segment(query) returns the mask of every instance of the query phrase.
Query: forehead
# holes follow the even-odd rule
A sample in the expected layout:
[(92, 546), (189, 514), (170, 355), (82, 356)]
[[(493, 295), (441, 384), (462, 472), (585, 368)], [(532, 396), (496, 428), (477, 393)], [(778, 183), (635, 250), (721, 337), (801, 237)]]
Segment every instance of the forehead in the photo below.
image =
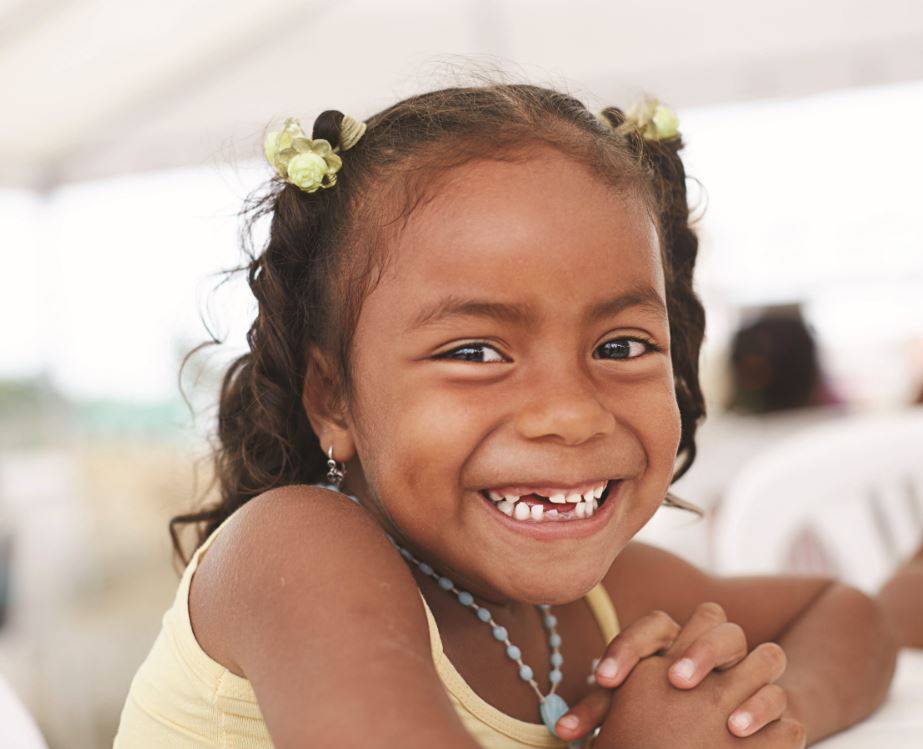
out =
[(575, 308), (585, 301), (633, 289), (652, 287), (663, 297), (663, 275), (656, 229), (642, 199), (614, 188), (584, 166), (553, 148), (541, 147), (520, 161), (479, 160), (457, 167), (441, 179), (430, 200), (414, 209), (403, 228), (388, 242), (386, 270), (364, 304), (362, 316), (385, 314), (393, 325), (412, 318), (415, 311), (428, 302), (450, 294), (530, 301), (546, 306), (557, 300)]

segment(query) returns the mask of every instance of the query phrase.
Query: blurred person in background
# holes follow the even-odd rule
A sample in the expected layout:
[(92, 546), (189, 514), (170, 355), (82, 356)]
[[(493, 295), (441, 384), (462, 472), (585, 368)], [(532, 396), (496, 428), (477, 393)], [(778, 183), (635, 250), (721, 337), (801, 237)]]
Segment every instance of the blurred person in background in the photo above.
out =
[(730, 366), (732, 390), (727, 409), (743, 414), (759, 415), (807, 408), (842, 405), (842, 400), (835, 395), (823, 373), (814, 336), (803, 319), (798, 305), (765, 312), (752, 322), (741, 327), (735, 334), (731, 343)]
[(848, 404), (834, 390), (824, 372), (815, 335), (803, 319), (800, 304), (795, 303), (762, 308), (739, 327), (732, 337), (726, 361), (729, 390), (723, 411), (711, 411), (699, 430), (701, 440), (696, 462), (686, 475), (677, 482), (677, 494), (693, 498), (709, 510), (708, 523), (712, 524), (720, 511), (722, 497), (748, 460), (766, 450), (779, 441), (813, 425), (849, 414)]

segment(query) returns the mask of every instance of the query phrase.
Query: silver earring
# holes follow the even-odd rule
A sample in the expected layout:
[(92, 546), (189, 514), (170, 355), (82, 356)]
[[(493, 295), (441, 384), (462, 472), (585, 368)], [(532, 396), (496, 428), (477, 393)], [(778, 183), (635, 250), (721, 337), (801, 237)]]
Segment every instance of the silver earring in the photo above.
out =
[(327, 450), (328, 459), (327, 463), (328, 467), (327, 478), (328, 483), (333, 484), (338, 491), (340, 489), (340, 485), (345, 475), (345, 464), (341, 464), (342, 468), (338, 466), (337, 462), (333, 457), (333, 446), (331, 445)]

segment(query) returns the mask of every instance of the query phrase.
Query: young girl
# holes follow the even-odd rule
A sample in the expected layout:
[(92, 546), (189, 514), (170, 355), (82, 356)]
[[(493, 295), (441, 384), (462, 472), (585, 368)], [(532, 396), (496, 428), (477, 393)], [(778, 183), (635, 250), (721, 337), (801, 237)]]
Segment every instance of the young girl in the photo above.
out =
[(209, 509), (172, 520), (205, 523), (157, 641), (131, 684), (115, 747), (567, 747), (801, 747), (865, 717), (884, 699), (897, 648), (880, 609), (863, 593), (828, 579), (793, 577), (718, 579), (632, 538), (662, 504), (687, 506), (666, 491), (695, 458), (695, 428), (704, 413), (697, 363), (705, 316), (691, 284), (698, 243), (689, 223), (680, 139), (672, 112), (650, 101), (626, 114), (612, 106), (595, 115), (569, 95), (530, 85), (494, 85), (440, 90), (403, 100), (362, 123), (333, 110), (318, 116), (309, 139), (293, 119), (266, 139), (266, 155), (280, 176), (250, 218), (272, 213), (270, 240), (249, 264), (249, 283), (260, 305), (245, 354), (229, 368), (221, 393), (216, 461), (222, 501)]

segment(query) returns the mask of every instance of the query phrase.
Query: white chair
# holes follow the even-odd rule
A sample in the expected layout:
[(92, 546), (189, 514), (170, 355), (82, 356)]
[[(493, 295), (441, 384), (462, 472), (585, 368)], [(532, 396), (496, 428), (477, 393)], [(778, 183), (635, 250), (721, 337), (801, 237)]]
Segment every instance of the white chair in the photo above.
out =
[(902, 559), (918, 548), (923, 540), (923, 409), (914, 408), (900, 413), (855, 417), (806, 429), (747, 462), (730, 487), (717, 512), (715, 534), (715, 568), (722, 575), (775, 574), (814, 574), (834, 576), (869, 593), (876, 591)]
[(7, 681), (0, 674), (0, 736), (4, 749), (48, 749), (37, 726), (26, 708), (19, 699)]

